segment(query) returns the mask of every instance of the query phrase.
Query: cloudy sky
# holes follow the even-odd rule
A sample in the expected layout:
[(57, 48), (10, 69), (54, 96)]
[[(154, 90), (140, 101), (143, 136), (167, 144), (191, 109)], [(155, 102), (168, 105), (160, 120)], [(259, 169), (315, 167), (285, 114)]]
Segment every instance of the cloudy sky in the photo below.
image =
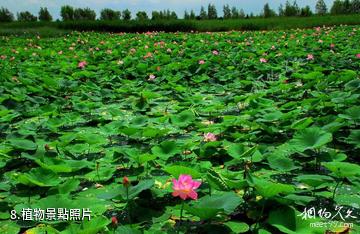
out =
[[(40, 7), (47, 7), (54, 18), (59, 18), (60, 7), (67, 4), (76, 7), (89, 7), (95, 10), (98, 16), (101, 9), (106, 8), (110, 8), (118, 10), (129, 9), (134, 13), (140, 10), (146, 10), (149, 14), (154, 10), (159, 10), (168, 9), (175, 10), (179, 17), (183, 17), (183, 11), (193, 9), (198, 15), (201, 5), (207, 6), (207, 4), (212, 3), (216, 5), (219, 15), (222, 15), (222, 7), (225, 3), (238, 8), (243, 8), (247, 14), (251, 12), (260, 13), (263, 6), (267, 1), (272, 8), (277, 10), (280, 3), (284, 4), (287, 0), (127, 0), (129, 1), (123, 0), (0, 0), (0, 7), (6, 7), (15, 14), (17, 12), (27, 10), (37, 15)], [(316, 0), (297, 0), (298, 5), (301, 6), (310, 5), (314, 10)], [(324, 0), (329, 7), (332, 4), (333, 0)]]

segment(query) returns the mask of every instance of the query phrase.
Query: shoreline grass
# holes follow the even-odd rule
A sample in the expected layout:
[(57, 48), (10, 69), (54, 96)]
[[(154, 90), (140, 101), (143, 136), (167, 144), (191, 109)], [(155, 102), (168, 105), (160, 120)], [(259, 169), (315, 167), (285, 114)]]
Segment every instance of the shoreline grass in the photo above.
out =
[(17, 35), (17, 36), (28, 35), (56, 36), (68, 33), (72, 31), (86, 31), (109, 32), (128, 32), (132, 33), (139, 32), (155, 31), (174, 32), (180, 31), (185, 32), (195, 31), (202, 32), (232, 31), (230, 30), (241, 31), (272, 30), (280, 30), (302, 28), (309, 28), (319, 26), (352, 25), (356, 25), (360, 24), (360, 15), (340, 15), (334, 16), (329, 15), (325, 16), (301, 17), (286, 17), (262, 18), (218, 20), (167, 20), (155, 21), (151, 20), (145, 21), (137, 21), (133, 20), (129, 21), (76, 21), (62, 22), (58, 21), (52, 22), (22, 22), (0, 23), (0, 36)]

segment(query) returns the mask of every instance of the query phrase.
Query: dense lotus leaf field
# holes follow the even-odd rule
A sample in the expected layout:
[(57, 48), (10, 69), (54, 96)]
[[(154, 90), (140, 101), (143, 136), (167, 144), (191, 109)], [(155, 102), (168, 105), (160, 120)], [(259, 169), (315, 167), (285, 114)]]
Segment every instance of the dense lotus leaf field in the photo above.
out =
[[(313, 226), (317, 221), (351, 223), (350, 233), (359, 233), (360, 205), (360, 26), (342, 26), (333, 28), (323, 27), (301, 30), (258, 32), (112, 34), (88, 33), (74, 33), (59, 38), (21, 37), (1, 37), (0, 43), (0, 233), (84, 233), (276, 233), (307, 234), (344, 233), (350, 229), (344, 226)], [(76, 210), (91, 213), (91, 217), (74, 215)], [(50, 209), (55, 209), (57, 217), (49, 217)], [(65, 217), (66, 210), (74, 212)]]

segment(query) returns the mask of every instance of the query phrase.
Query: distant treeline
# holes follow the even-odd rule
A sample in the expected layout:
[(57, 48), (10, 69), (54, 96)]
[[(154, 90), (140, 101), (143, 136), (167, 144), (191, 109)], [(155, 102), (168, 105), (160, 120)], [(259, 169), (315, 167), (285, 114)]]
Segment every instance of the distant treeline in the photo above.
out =
[[(277, 11), (273, 10), (268, 3), (265, 4), (260, 15), (246, 14), (243, 9), (239, 9), (234, 6), (224, 5), (223, 8), (223, 16), (219, 18), (215, 5), (211, 4), (208, 5), (207, 10), (203, 5), (201, 8), (199, 14), (197, 14), (192, 10), (189, 12), (185, 10), (183, 18), (187, 20), (231, 19), (252, 18), (267, 18), (279, 16), (287, 16), (285, 17), (293, 16), (308, 17), (314, 15), (325, 15), (329, 14), (333, 15), (354, 14), (360, 13), (360, 0), (335, 0), (330, 8), (325, 4), (324, 0), (317, 0), (317, 1), (314, 13), (309, 6), (299, 7), (296, 1), (290, 2), (286, 1), (285, 5), (280, 5)], [(131, 11), (127, 9), (120, 11), (106, 8), (101, 10), (99, 20), (107, 21), (116, 20), (123, 20), (125, 21), (133, 19), (138, 21), (153, 20), (173, 20), (178, 19), (178, 15), (173, 11), (168, 10), (158, 11), (153, 11), (150, 18), (145, 11), (140, 11), (136, 13), (135, 18), (133, 18)], [(76, 8), (66, 5), (61, 7), (60, 11), (61, 21), (79, 21), (83, 20), (90, 21), (94, 21), (97, 19), (96, 12), (89, 8)], [(46, 7), (45, 8), (41, 7), (37, 17), (28, 11), (18, 12), (16, 15), (16, 20), (22, 22), (33, 22), (38, 21), (49, 22), (53, 20), (53, 18)], [(0, 22), (10, 22), (15, 21), (14, 14), (7, 9), (3, 7), (0, 10)]]

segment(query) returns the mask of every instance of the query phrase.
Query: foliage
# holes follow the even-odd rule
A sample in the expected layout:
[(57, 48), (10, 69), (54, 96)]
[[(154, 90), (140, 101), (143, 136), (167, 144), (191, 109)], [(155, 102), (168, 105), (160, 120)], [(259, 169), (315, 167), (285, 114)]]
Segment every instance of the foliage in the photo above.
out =
[(21, 22), (32, 22), (37, 21), (37, 17), (32, 14), (28, 11), (23, 11), (25, 12), (21, 12), (17, 13), (17, 20)]
[(122, 14), (122, 19), (126, 21), (130, 20), (131, 18), (131, 14), (130, 10), (126, 9), (122, 12), (121, 16)]
[(285, 4), (285, 6), (284, 10), (279, 10), (279, 15), (288, 16), (299, 16), (300, 12), (300, 10), (299, 6), (298, 6), (296, 1), (294, 0), (292, 4), (287, 0)]
[(38, 15), (39, 13), (38, 19), (39, 17), (39, 21), (49, 22), (52, 21), (52, 17), (47, 8), (45, 7), (46, 8), (41, 7), (39, 12)]
[(202, 5), (201, 7), (199, 17), (199, 19), (203, 20), (207, 19), (208, 15), (204, 7)]
[(267, 18), (276, 16), (276, 15), (275, 11), (271, 9), (268, 3), (267, 2), (264, 6), (263, 10), (263, 14), (264, 18)]
[(61, 9), (60, 15), (61, 15), (63, 21), (67, 21), (74, 20), (74, 8), (68, 5), (64, 5), (66, 6), (62, 6)]
[(209, 4), (208, 7), (208, 14), (207, 18), (210, 19), (217, 19), (217, 12), (216, 8), (214, 4)]
[(349, 14), (360, 13), (360, 1), (358, 0), (352, 0), (351, 2), (348, 0), (335, 0), (330, 10), (330, 13), (334, 15), (345, 14)]
[(360, 18), (356, 15), (339, 15), (335, 16), (323, 16), (301, 17), (275, 17), (264, 20), (263, 18), (243, 19), (211, 20), (204, 20), (200, 21), (194, 20), (152, 20), (145, 23), (133, 20), (105, 21), (95, 20), (97, 21), (86, 21), (78, 22), (74, 21), (58, 22), (23, 22), (3, 23), (3, 27), (0, 28), (0, 35), (14, 35), (23, 36), (30, 35), (53, 36), (64, 35), (72, 30), (87, 31), (120, 32), (136, 32), (159, 31), (174, 32), (178, 31), (189, 32), (192, 30), (202, 32), (238, 30), (276, 30), (298, 28), (309, 28), (321, 25), (328, 26), (340, 25), (344, 24), (351, 25), (355, 25), (360, 24)]
[[(168, 10), (164, 10), (162, 11), (154, 11), (153, 10), (151, 19), (154, 20), (176, 20), (178, 18), (176, 13), (173, 11)], [(190, 15), (186, 12), (184, 12), (188, 15), (184, 18), (189, 19), (190, 19)]]
[(81, 21), (87, 20), (88, 21), (94, 20), (96, 19), (96, 15), (95, 11), (94, 11), (89, 8), (76, 8), (74, 11), (74, 20)]
[(303, 8), (301, 8), (300, 15), (300, 16), (305, 17), (309, 17), (313, 15), (313, 11), (312, 13), (310, 6), (306, 5), (308, 6), (306, 6)]
[(121, 12), (120, 11), (116, 11), (108, 8), (104, 8), (106, 9), (102, 9), (100, 13), (100, 20), (120, 20), (121, 14)]
[(327, 7), (324, 1), (325, 0), (318, 0), (316, 3), (315, 10), (316, 14), (320, 15), (324, 15), (326, 14), (328, 10), (327, 11)]
[(0, 12), (0, 22), (10, 22), (14, 21), (14, 16), (7, 8), (1, 7)]
[(144, 11), (140, 11), (136, 13), (136, 20), (141, 21), (147, 20), (149, 19), (147, 13)]
[(224, 5), (223, 8), (223, 18), (226, 19), (230, 19), (232, 16), (231, 9), (229, 5), (227, 4), (228, 5)]

